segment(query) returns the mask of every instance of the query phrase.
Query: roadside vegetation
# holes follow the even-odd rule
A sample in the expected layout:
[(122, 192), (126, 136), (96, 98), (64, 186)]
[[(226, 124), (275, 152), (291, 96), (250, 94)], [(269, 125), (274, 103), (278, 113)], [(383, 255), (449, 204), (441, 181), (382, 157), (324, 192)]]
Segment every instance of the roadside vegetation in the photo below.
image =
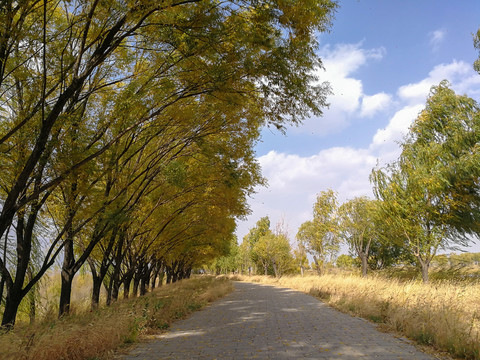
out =
[(233, 288), (230, 280), (206, 276), (196, 277), (160, 287), (145, 296), (126, 300), (120, 300), (110, 306), (91, 311), (77, 303), (75, 309), (70, 315), (58, 319), (55, 312), (34, 324), (18, 323), (14, 329), (0, 336), (0, 360), (46, 360), (65, 359), (74, 360), (97, 359), (106, 359), (111, 358), (115, 350), (119, 350), (149, 334), (157, 333), (168, 328), (173, 321), (183, 318), (192, 312), (200, 309), (210, 302), (229, 293)]
[(456, 281), (436, 281), (430, 284), (425, 284), (420, 281), (408, 281), (398, 280), (382, 275), (377, 275), (365, 278), (352, 274), (339, 273), (333, 274), (298, 276), (286, 276), (279, 278), (260, 276), (232, 275), (231, 279), (275, 285), (295, 289), (315, 296), (330, 305), (344, 312), (365, 318), (380, 325), (384, 329), (396, 332), (416, 341), (421, 344), (432, 346), (438, 350), (447, 352), (457, 357), (468, 359), (480, 359), (480, 305), (478, 301), (480, 290), (480, 282), (472, 283)]

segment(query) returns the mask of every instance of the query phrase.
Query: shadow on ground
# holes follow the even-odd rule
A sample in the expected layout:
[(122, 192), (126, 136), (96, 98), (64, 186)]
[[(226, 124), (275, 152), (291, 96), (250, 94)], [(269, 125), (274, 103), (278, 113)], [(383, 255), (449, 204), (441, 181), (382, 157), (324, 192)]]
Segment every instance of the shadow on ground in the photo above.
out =
[(433, 359), (432, 357), (420, 352), (410, 344), (389, 334), (378, 332), (373, 325), (364, 320), (335, 311), (313, 297), (293, 290), (265, 285), (235, 282), (236, 291), (220, 301), (195, 314), (190, 318), (174, 324), (169, 332), (156, 336), (157, 340), (142, 345), (123, 359), (253, 359), (408, 359)]

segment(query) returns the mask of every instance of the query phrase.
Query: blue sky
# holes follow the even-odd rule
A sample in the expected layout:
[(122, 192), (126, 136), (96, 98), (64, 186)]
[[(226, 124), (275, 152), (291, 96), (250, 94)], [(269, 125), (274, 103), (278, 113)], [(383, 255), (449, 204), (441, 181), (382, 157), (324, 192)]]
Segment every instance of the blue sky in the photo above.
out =
[[(330, 81), (334, 94), (328, 98), (330, 107), (321, 118), (308, 118), (301, 127), (288, 128), (286, 137), (273, 129), (263, 129), (261, 142), (256, 147), (257, 156), (270, 186), (259, 189), (249, 201), (253, 214), (238, 224), (237, 235), (240, 241), (260, 217), (269, 215), (272, 225), (283, 220), (292, 241), (300, 224), (312, 217), (312, 207), (319, 192), (331, 188), (338, 192), (340, 202), (361, 195), (373, 196), (368, 177), (377, 161), (383, 164), (396, 160), (400, 152), (397, 144), (424, 105), (430, 88), (446, 78), (456, 92), (469, 95), (480, 102), (480, 75), (473, 71), (472, 65), (478, 54), (473, 46), (472, 34), (480, 27), (480, 0), (343, 0), (340, 5), (330, 33), (319, 35), (319, 53), (326, 69), (318, 74), (321, 79)], [(480, 251), (480, 244), (474, 244), (469, 251)]]

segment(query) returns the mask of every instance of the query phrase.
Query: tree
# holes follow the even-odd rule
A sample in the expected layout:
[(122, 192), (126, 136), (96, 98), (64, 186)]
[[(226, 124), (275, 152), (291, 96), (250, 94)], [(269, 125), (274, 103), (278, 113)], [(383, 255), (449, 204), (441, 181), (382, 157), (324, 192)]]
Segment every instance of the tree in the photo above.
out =
[(301, 276), (303, 277), (304, 275), (305, 270), (308, 266), (308, 263), (307, 252), (303, 243), (297, 241), (296, 247), (294, 248), (293, 253), (294, 260), (296, 267), (297, 265), (297, 270), (300, 269)]
[(339, 256), (338, 257), (336, 261), (336, 265), (341, 268), (352, 268), (356, 266), (358, 266), (358, 264), (352, 256), (343, 254)]
[(375, 231), (375, 202), (365, 197), (357, 197), (342, 204), (339, 209), (339, 230), (340, 236), (349, 246), (352, 253), (359, 257), (362, 265), (362, 275), (367, 277), (368, 261), (371, 243), (378, 237)]
[(218, 275), (222, 274), (227, 274), (230, 272), (234, 272), (238, 270), (240, 266), (239, 252), (239, 248), (236, 237), (232, 237), (232, 240), (229, 247), (227, 255), (220, 256), (215, 258), (213, 262), (208, 266), (216, 271), (214, 272)]
[[(236, 130), (243, 129), (251, 134), (238, 147), (253, 145), (261, 125), (268, 124), (282, 129), (288, 124), (297, 124), (310, 113), (321, 115), (329, 90), (327, 84), (319, 82), (314, 73), (322, 64), (316, 53), (316, 31), (327, 31), (337, 4), (333, 1), (313, 2), (306, 0), (287, 2), (227, 1), (220, 5), (212, 0), (157, 2), (44, 1), (29, 0), (20, 2), (3, 2), (0, 11), (0, 161), (3, 170), (0, 191), (0, 238), (12, 239), (3, 250), (5, 254), (17, 248), (9, 265), (0, 256), (0, 271), (7, 295), (1, 324), (13, 327), (19, 303), (53, 264), (60, 253), (67, 254), (64, 268), (66, 304), (69, 283), (80, 265), (104, 237), (112, 234), (112, 222), (91, 241), (76, 261), (71, 261), (72, 246), (85, 240), (85, 231), (97, 228), (90, 225), (97, 213), (88, 213), (90, 192), (78, 192), (75, 187), (108, 183), (109, 166), (101, 166), (110, 151), (123, 142), (144, 142), (137, 149), (142, 152), (148, 142), (162, 144), (140, 173), (146, 180), (132, 185), (143, 187), (139, 192), (128, 189), (132, 207), (139, 196), (152, 190), (148, 186), (160, 172), (164, 149), (177, 149), (176, 156), (194, 156), (192, 145), (215, 133), (229, 147), (236, 151)], [(26, 276), (31, 257), (35, 228), (62, 190), (65, 195), (64, 211), (50, 213), (52, 227), (49, 238), (42, 244), (41, 265), (28, 282)], [(242, 188), (247, 178), (241, 157), (232, 160), (218, 152), (213, 159), (229, 163), (232, 174), (243, 174), (236, 192), (228, 192), (229, 196), (243, 198), (235, 205), (241, 207), (251, 187)], [(149, 243), (157, 242), (157, 235), (149, 238), (138, 235)], [(128, 161), (125, 157), (117, 165), (125, 165)], [(122, 196), (127, 192), (119, 189), (117, 195)], [(102, 205), (93, 208), (101, 213)]]
[(287, 236), (284, 234), (275, 234), (269, 230), (266, 235), (262, 235), (254, 247), (254, 250), (258, 257), (264, 269), (264, 274), (268, 275), (269, 268), (273, 269), (273, 274), (278, 278), (291, 268), (293, 259), (291, 255), (291, 248)]
[(419, 162), (420, 156), (424, 157), (426, 165), (430, 165), (432, 170), (425, 173), (424, 182), (429, 185), (435, 185), (439, 195), (435, 200), (442, 211), (438, 216), (461, 233), (480, 234), (480, 194), (478, 190), (478, 180), (480, 176), (480, 154), (478, 147), (480, 140), (480, 107), (477, 102), (466, 96), (457, 95), (449, 87), (448, 82), (442, 81), (438, 86), (432, 87), (426, 106), (412, 126), (404, 145), (403, 156), (405, 161), (409, 160)]
[(243, 237), (243, 243), (246, 248), (245, 250), (248, 252), (248, 256), (253, 264), (258, 267), (256, 269), (263, 268), (266, 274), (266, 271), (264, 265), (257, 252), (255, 247), (260, 238), (266, 235), (270, 232), (270, 221), (267, 215), (258, 220), (255, 226), (249, 230), (248, 234)]
[(322, 192), (318, 195), (313, 208), (313, 220), (304, 222), (298, 230), (296, 238), (306, 249), (313, 257), (316, 269), (319, 274), (323, 273), (324, 266), (328, 259), (333, 257), (339, 250), (339, 243), (337, 217), (337, 206), (336, 193), (330, 189)]
[(250, 256), (250, 248), (248, 243), (245, 240), (240, 244), (239, 249), (240, 274), (248, 273), (248, 275), (251, 275), (252, 270), (253, 266), (253, 263)]
[(383, 200), (381, 207), (386, 221), (403, 240), (403, 245), (416, 259), (422, 273), (423, 282), (428, 282), (428, 269), (431, 261), (439, 248), (451, 248), (456, 245), (467, 245), (466, 232), (477, 232), (479, 216), (478, 207), (479, 201), (477, 184), (479, 165), (477, 146), (480, 133), (477, 128), (480, 124), (478, 106), (474, 101), (464, 96), (457, 96), (448, 87), (445, 81), (438, 86), (432, 88), (426, 107), (414, 122), (406, 139), (402, 145), (402, 153), (399, 161), (390, 165), (385, 169), (375, 169), (371, 177), (377, 198)]
[(480, 28), (479, 28), (474, 36), (474, 47), (479, 51), (479, 55), (478, 59), (475, 60), (474, 64), (474, 68), (479, 74), (480, 72)]

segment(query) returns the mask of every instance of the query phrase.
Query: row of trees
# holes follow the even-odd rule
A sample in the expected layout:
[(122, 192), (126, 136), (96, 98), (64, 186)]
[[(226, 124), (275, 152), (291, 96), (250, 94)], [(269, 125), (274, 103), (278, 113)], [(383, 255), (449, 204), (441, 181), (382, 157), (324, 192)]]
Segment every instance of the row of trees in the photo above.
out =
[(292, 249), (289, 239), (288, 233), (282, 223), (277, 224), (272, 231), (270, 220), (268, 217), (262, 217), (244, 238), (242, 244), (238, 245), (235, 238), (232, 241), (229, 253), (216, 259), (207, 266), (218, 274), (232, 272), (238, 272), (242, 274), (257, 274), (272, 275), (279, 277), (285, 274), (299, 271), (303, 272), (309, 265), (304, 249)]
[(399, 159), (391, 164), (373, 169), (371, 179), (376, 200), (358, 196), (338, 206), (335, 193), (331, 190), (320, 192), (313, 210), (313, 220), (302, 223), (297, 234), (297, 239), (312, 257), (316, 268), (321, 272), (324, 263), (337, 252), (340, 241), (348, 245), (351, 252), (362, 263), (362, 273), (366, 277), (368, 267), (377, 268), (401, 262), (416, 264), (420, 270), (424, 282), (428, 282), (429, 267), (439, 250), (457, 250), (459, 246), (468, 246), (471, 239), (480, 236), (480, 193), (479, 189), (480, 169), (480, 107), (476, 101), (464, 95), (457, 95), (445, 80), (432, 88), (425, 107), (414, 122), (401, 145), (402, 151)]
[(72, 282), (79, 269), (88, 264), (93, 280), (92, 307), (97, 306), (102, 283), (108, 289), (108, 302), (118, 297), (120, 286), (127, 297), (133, 281), (133, 293), (144, 293), (149, 285), (164, 274), (172, 281), (188, 275), (192, 267), (228, 251), (237, 218), (248, 213), (246, 198), (262, 180), (253, 151), (261, 126), (267, 124), (282, 129), (285, 123), (298, 123), (309, 113), (320, 115), (329, 89), (313, 73), (323, 66), (316, 54), (315, 32), (327, 30), (336, 7), (334, 1), (251, 1), (247, 0), (91, 1), (7, 0), (0, 3), (0, 245), (0, 295), (3, 326), (13, 327), (20, 302), (33, 291), (47, 271), (56, 263), (61, 263), (60, 316), (69, 312)]
[[(270, 232), (268, 218), (262, 218), (244, 239), (240, 248), (254, 267), (262, 269), (266, 275), (270, 266), (278, 273), (279, 251), (283, 251), (286, 262), (303, 268), (307, 253), (313, 260), (313, 266), (319, 273), (323, 272), (326, 263), (334, 259), (342, 242), (349, 246), (351, 254), (359, 259), (364, 277), (369, 267), (375, 269), (399, 263), (417, 264), (424, 282), (428, 282), (429, 266), (439, 250), (454, 250), (461, 246), (467, 246), (472, 238), (478, 238), (480, 234), (480, 105), (468, 96), (455, 94), (446, 80), (432, 88), (424, 110), (417, 117), (401, 145), (402, 152), (398, 161), (373, 169), (370, 177), (376, 200), (360, 197), (352, 199), (339, 206), (336, 193), (332, 190), (322, 191), (318, 196), (313, 208), (313, 219), (302, 224), (296, 233), (297, 249), (292, 253), (285, 244), (284, 234)], [(474, 46), (480, 51), (480, 28), (474, 39)], [(340, 264), (348, 265), (352, 259), (345, 256), (339, 259)], [(473, 66), (480, 73), (480, 56)]]

